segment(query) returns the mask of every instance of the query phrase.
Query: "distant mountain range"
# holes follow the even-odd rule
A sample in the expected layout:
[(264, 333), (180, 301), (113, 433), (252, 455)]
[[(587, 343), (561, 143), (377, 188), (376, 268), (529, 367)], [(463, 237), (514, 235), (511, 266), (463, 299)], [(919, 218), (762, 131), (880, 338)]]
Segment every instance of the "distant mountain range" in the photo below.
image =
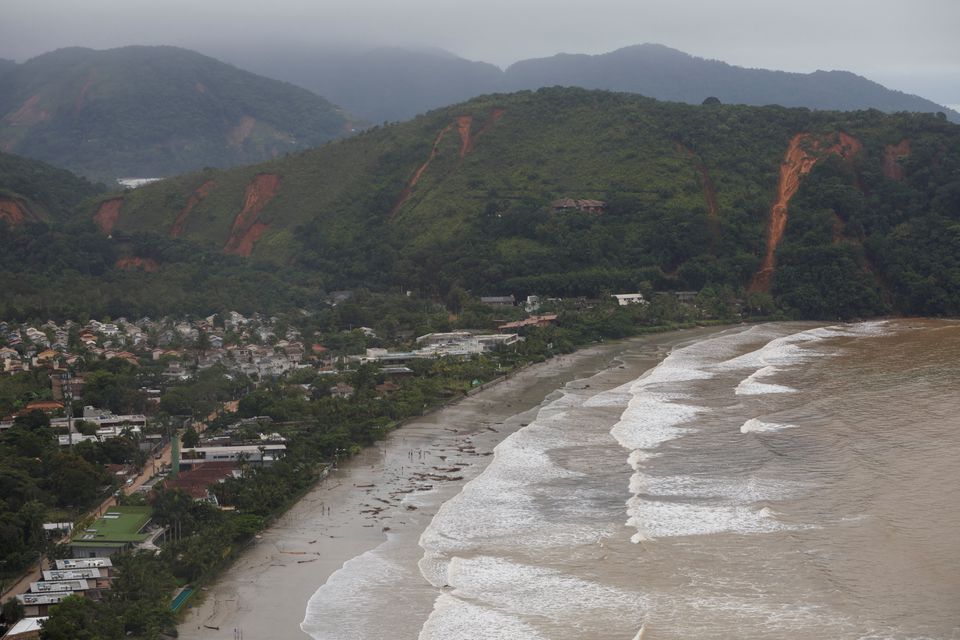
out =
[(0, 150), (44, 160), (96, 179), (169, 176), (209, 166), (225, 167), (254, 162), (317, 145), (348, 133), (353, 128), (347, 115), (336, 106), (300, 87), (256, 75), (197, 53), (173, 47), (127, 47), (103, 51), (79, 48), (61, 49), (17, 65), (0, 60)]
[(849, 110), (874, 108), (884, 111), (944, 112), (954, 122), (960, 122), (960, 113), (920, 97), (893, 90), (847, 71), (819, 71), (807, 74), (737, 67), (720, 61), (701, 59), (662, 45), (643, 44), (600, 55), (559, 54), (552, 57), (519, 61), (503, 71), (491, 64), (468, 61), (442, 50), (389, 48), (361, 51), (325, 49), (220, 51), (217, 55), (242, 67), (307, 88), (362, 118), (375, 122), (403, 120), (432, 109), (483, 94), (555, 86), (571, 86), (637, 93), (656, 99), (698, 104), (710, 96), (731, 104), (801, 106), (816, 109)]

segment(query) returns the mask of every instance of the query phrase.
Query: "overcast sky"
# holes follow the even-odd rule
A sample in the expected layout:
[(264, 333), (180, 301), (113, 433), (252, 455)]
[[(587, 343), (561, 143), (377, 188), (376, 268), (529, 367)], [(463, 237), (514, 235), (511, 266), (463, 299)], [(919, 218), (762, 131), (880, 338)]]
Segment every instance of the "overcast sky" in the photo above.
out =
[(0, 0), (0, 56), (20, 61), (56, 48), (75, 45), (103, 48), (132, 44), (172, 44), (209, 52), (224, 46), (347, 42), (364, 45), (423, 44), (442, 48), (464, 57), (505, 66), (520, 59), (559, 53), (601, 53), (634, 43), (657, 42), (695, 55), (743, 66), (807, 72), (819, 69), (851, 70), (888, 86), (952, 105), (960, 105), (960, 0), (359, 0), (336, 3), (329, 0), (71, 0)]

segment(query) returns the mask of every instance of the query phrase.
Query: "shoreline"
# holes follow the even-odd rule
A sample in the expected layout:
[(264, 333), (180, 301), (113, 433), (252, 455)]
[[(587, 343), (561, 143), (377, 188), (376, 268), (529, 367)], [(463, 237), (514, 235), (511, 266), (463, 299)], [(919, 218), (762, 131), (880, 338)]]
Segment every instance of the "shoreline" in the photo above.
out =
[[(618, 356), (631, 349), (651, 348), (635, 365), (642, 370), (657, 363), (676, 345), (723, 329), (719, 326), (654, 333), (592, 346), (527, 367), (487, 384), (485, 388), (404, 423), (387, 437), (341, 465), (304, 494), (236, 557), (216, 582), (207, 587), (202, 600), (191, 604), (178, 627), (181, 639), (234, 639), (241, 631), (246, 637), (300, 640), (311, 637), (300, 628), (310, 598), (345, 563), (397, 537), (419, 536), (441, 504), (460, 491), (463, 485), (486, 468), (496, 444), (530, 422), (546, 399), (569, 383), (617, 368), (627, 369)], [(636, 371), (624, 371), (624, 376), (635, 377)]]

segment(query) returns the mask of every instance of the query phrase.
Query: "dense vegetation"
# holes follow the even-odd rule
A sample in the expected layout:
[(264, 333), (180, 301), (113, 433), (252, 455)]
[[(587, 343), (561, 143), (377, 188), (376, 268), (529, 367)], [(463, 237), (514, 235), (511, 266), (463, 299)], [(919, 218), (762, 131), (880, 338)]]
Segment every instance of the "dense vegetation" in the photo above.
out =
[[(960, 128), (932, 115), (816, 112), (800, 109), (676, 105), (628, 95), (553, 88), (532, 93), (489, 96), (292, 157), (227, 172), (206, 171), (138, 189), (125, 196), (117, 228), (158, 233), (168, 230), (198, 187), (210, 181), (216, 186), (190, 210), (183, 235), (214, 251), (228, 244), (245, 195), (259, 174), (278, 176), (277, 197), (265, 199), (257, 222), (266, 225), (252, 255), (282, 263), (288, 275), (312, 273), (327, 290), (360, 286), (413, 289), (438, 299), (457, 287), (490, 294), (598, 295), (602, 291), (644, 288), (698, 290), (709, 285), (744, 291), (762, 261), (771, 206), (776, 201), (780, 169), (792, 137), (805, 132), (821, 146), (808, 151), (819, 159), (789, 206), (790, 215), (771, 291), (780, 305), (803, 317), (846, 317), (882, 313), (955, 313), (959, 306), (953, 266), (958, 240), (948, 232), (960, 215), (956, 200)], [(550, 202), (561, 197), (601, 199), (608, 203), (605, 214), (553, 213)], [(863, 147), (843, 160), (823, 149), (837, 145), (839, 131), (851, 136)], [(468, 145), (460, 135), (462, 117), (470, 117)], [(906, 151), (892, 156), (889, 148), (904, 143)], [(404, 192), (415, 172), (420, 182)]]
[(710, 95), (726, 103), (849, 110), (875, 108), (884, 111), (946, 112), (956, 122), (960, 122), (960, 115), (921, 97), (892, 90), (847, 71), (818, 71), (806, 74), (737, 67), (720, 61), (698, 58), (661, 45), (643, 43), (600, 55), (562, 55), (518, 61), (503, 71), (490, 64), (465, 60), (445, 51), (388, 49), (354, 50), (319, 47), (219, 50), (217, 56), (258, 73), (298, 84), (373, 122), (404, 120), (435, 108), (495, 91), (533, 90), (544, 87), (564, 86), (632, 92), (663, 100), (699, 104)]
[(43, 220), (62, 221), (72, 215), (83, 201), (104, 192), (106, 188), (102, 185), (96, 185), (67, 171), (42, 162), (11, 154), (0, 152), (0, 199), (9, 199), (20, 204), (33, 220)]
[(0, 75), (0, 146), (14, 152), (47, 161), (96, 179), (167, 176), (207, 166), (223, 167), (262, 160), (279, 154), (316, 145), (344, 134), (349, 128), (345, 114), (325, 100), (298, 87), (255, 75), (190, 51), (169, 47), (127, 47), (105, 51), (76, 48), (58, 50), (32, 59)]

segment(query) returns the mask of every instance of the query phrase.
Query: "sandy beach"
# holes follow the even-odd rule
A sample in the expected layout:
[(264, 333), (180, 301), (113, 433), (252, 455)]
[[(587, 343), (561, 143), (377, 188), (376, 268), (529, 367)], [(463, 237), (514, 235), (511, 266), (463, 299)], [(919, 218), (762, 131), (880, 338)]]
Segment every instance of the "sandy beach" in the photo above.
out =
[[(460, 491), (464, 483), (477, 476), (491, 460), (494, 447), (505, 437), (529, 423), (546, 397), (566, 384), (614, 367), (623, 370), (610, 379), (610, 384), (625, 382), (660, 361), (673, 346), (717, 329), (693, 329), (637, 338), (627, 341), (594, 346), (526, 368), (507, 379), (443, 409), (407, 423), (384, 440), (342, 465), (314, 488), (247, 548), (217, 583), (202, 594), (203, 600), (192, 604), (178, 630), (182, 639), (256, 639), (299, 640), (310, 637), (300, 629), (309, 599), (344, 563), (394, 538), (402, 538), (411, 546), (429, 523), (439, 505)], [(640, 358), (633, 357), (627, 366), (616, 359), (628, 346), (636, 357), (639, 345)]]

